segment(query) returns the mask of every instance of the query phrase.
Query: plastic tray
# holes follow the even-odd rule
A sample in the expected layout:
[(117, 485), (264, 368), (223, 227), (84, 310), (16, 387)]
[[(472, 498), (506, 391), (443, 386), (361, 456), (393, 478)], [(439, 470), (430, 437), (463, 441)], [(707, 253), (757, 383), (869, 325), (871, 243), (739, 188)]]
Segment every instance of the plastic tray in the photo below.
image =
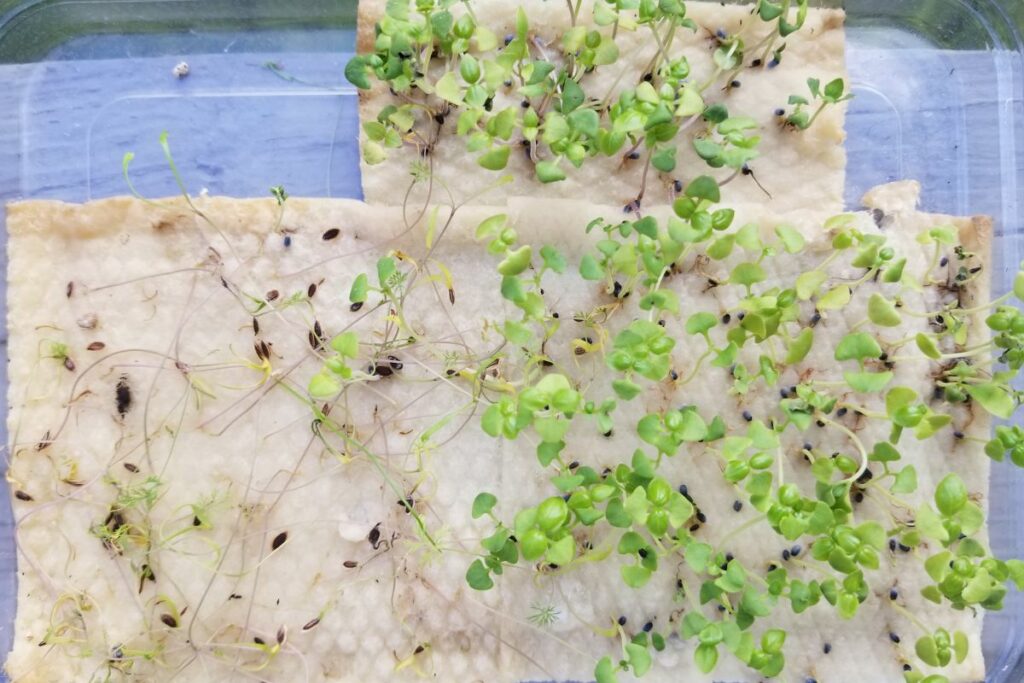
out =
[[(79, 201), (125, 193), (120, 164), (125, 151), (134, 150), (133, 178), (141, 192), (150, 196), (175, 193), (156, 140), (165, 129), (191, 190), (239, 196), (265, 196), (269, 187), (283, 182), (292, 195), (359, 197), (356, 100), (341, 71), (353, 47), (355, 0), (0, 0), (0, 199), (45, 198)], [(923, 183), (923, 205), (937, 212), (992, 215), (998, 221), (993, 289), (1004, 292), (1024, 254), (1024, 5), (1020, 0), (848, 0), (848, 64), (856, 94), (849, 116), (847, 200), (854, 207), (867, 187), (889, 180), (914, 177)], [(1020, 683), (1024, 678), (1024, 598), (1012, 593), (1003, 612), (988, 616), (983, 637), (990, 683)], [(990, 521), (993, 548), (1002, 557), (1024, 557), (1024, 510), (1013, 494), (1024, 489), (1024, 473), (1007, 465), (995, 467)], [(15, 558), (7, 486), (0, 486), (0, 652), (9, 651), (16, 600)], [(178, 80), (171, 71), (180, 60), (189, 63), (190, 75)], [(0, 377), (0, 392), (6, 396), (6, 377)]]

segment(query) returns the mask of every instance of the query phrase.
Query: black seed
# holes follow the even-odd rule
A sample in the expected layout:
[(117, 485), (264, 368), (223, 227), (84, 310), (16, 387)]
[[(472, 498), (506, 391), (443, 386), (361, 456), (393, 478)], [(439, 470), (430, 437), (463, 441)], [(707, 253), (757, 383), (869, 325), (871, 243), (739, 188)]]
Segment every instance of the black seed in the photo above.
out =
[(743, 321), (745, 317), (745, 313), (744, 312), (740, 312), (737, 316), (738, 320)]
[(797, 557), (802, 551), (802, 546), (798, 544), (791, 547), (790, 549), (790, 553), (792, 557)]
[(825, 424), (822, 420), (818, 420), (817, 419), (816, 424), (819, 428), (823, 428), (825, 425)]
[(280, 532), (273, 540), (271, 546), (272, 550), (276, 550), (280, 548), (287, 541), (288, 537), (288, 532)]
[(889, 635), (889, 639), (894, 643), (900, 643), (901, 639), (897, 633), (891, 632)]
[(257, 636), (253, 638), (254, 642), (255, 643), (259, 645), (264, 645), (265, 641), (260, 637)]
[(329, 241), (334, 239), (338, 237), (341, 231), (337, 228), (331, 228), (323, 233), (322, 238), (325, 241)]
[(959, 439), (963, 439), (965, 436), (963, 432), (958, 430), (953, 432), (953, 434), (955, 438)]
[(750, 412), (745, 410), (742, 414), (743, 419), (748, 422), (751, 422), (753, 418)]
[(784, 549), (781, 554), (783, 561), (788, 561), (790, 558), (790, 553), (788, 549)]
[(291, 246), (292, 240), (291, 236), (289, 235), (285, 235), (283, 241), (284, 247), (287, 248)]
[(116, 405), (119, 415), (123, 418), (131, 408), (132, 400), (132, 396), (130, 386), (126, 375), (121, 375), (115, 388), (115, 393)]
[(627, 156), (628, 159), (633, 160), (639, 159), (640, 155), (639, 152), (634, 151), (634, 152), (629, 153)]
[(618, 623), (620, 626), (624, 626), (626, 624), (627, 620), (625, 616), (620, 616), (618, 619)]
[(696, 517), (699, 523), (703, 524), (707, 522), (707, 518), (705, 514), (703, 512), (699, 511), (696, 513)]
[(734, 559), (734, 555), (730, 552), (727, 552), (725, 556), (726, 563), (730, 562)]
[(891, 552), (895, 552), (897, 548), (897, 541), (894, 539), (890, 539), (889, 542), (889, 548)]
[(912, 549), (910, 547), (901, 543), (898, 546), (901, 551), (905, 553), (909, 553)]
[(837, 412), (837, 417), (842, 417), (846, 415), (848, 411), (848, 409), (844, 407), (841, 407)]
[(816, 311), (812, 316), (810, 323), (812, 327), (817, 325), (821, 321), (821, 317), (820, 312)]
[(641, 548), (638, 552), (639, 557), (644, 558), (648, 557), (648, 553), (645, 548)]
[(130, 472), (135, 473), (139, 473), (139, 468), (135, 465), (131, 463), (125, 462), (127, 463), (123, 463), (123, 467)]
[(69, 298), (73, 295), (74, 289), (74, 285), (73, 281), (69, 281), (66, 285), (66, 297)]
[(371, 545), (374, 549), (378, 548), (380, 544), (380, 529), (379, 531), (380, 522), (371, 529), (368, 535), (368, 540)]
[(685, 497), (689, 498), (688, 489), (688, 488), (685, 484), (681, 484), (678, 488), (679, 493), (683, 495)]
[(830, 653), (832, 649), (832, 645), (829, 643), (825, 643), (823, 647), (823, 651), (825, 655), (830, 654)]
[(729, 324), (731, 321), (731, 316), (728, 312), (722, 316), (721, 321), (724, 324)]
[(682, 191), (684, 186), (683, 185), (682, 181), (678, 180), (675, 180), (673, 184), (674, 189), (676, 193), (678, 193)]
[(854, 496), (854, 502), (859, 503), (863, 502), (864, 498), (864, 494), (861, 492), (857, 492)]
[(569, 464), (568, 468), (571, 470), (578, 468), (580, 464), (579, 461), (574, 460)]
[(424, 646), (418, 644), (414, 651), (414, 655), (416, 655), (420, 654), (425, 650)]
[(734, 88), (738, 88), (741, 86), (741, 82), (738, 80), (734, 80), (730, 82), (730, 87)]
[(33, 500), (33, 497), (24, 491), (18, 489), (15, 493), (15, 497), (20, 500), (28, 502)]
[(700, 528), (700, 524), (693, 524), (689, 529), (690, 532), (695, 532), (699, 530)]
[(890, 600), (896, 600), (898, 597), (898, 591), (894, 588), (890, 590), (889, 595)]
[(674, 381), (678, 380), (679, 379), (679, 375), (678, 374), (675, 370), (671, 370), (670, 373), (670, 378)]
[(615, 281), (613, 284), (612, 296), (615, 298), (619, 298), (621, 294), (623, 289), (621, 284), (619, 281)]
[(759, 67), (763, 64), (762, 59), (758, 58), (757, 58), (756, 59), (752, 61), (751, 66), (757, 68), (755, 67)]
[(733, 502), (733, 509), (735, 512), (739, 512), (742, 510), (743, 504), (741, 501), (737, 500)]
[(717, 606), (719, 612), (725, 612), (726, 609), (725, 606), (720, 604), (720, 605)]
[(904, 663), (902, 669), (903, 667), (903, 671), (911, 671), (912, 669), (911, 665)]
[(388, 377), (394, 374), (394, 371), (390, 365), (378, 364), (378, 365), (368, 367), (368, 374), (381, 377)]
[(944, 255), (940, 261), (940, 267), (944, 267), (948, 265), (949, 261), (948, 257)]
[(160, 618), (162, 622), (166, 625), (171, 628), (178, 628), (178, 623), (174, 616), (167, 614), (163, 614)]
[(665, 327), (666, 325), (666, 321), (662, 319), (658, 321), (658, 325), (662, 327)]
[(202, 523), (198, 516), (194, 516), (192, 523), (194, 527), (200, 527)]
[(307, 298), (313, 298), (317, 291), (318, 287), (316, 283), (311, 283), (307, 290)]
[(350, 311), (355, 312), (359, 311), (363, 306), (363, 302), (353, 302), (350, 307)]
[(645, 623), (642, 630), (649, 633), (653, 630), (653, 623), (649, 621), (649, 622)]

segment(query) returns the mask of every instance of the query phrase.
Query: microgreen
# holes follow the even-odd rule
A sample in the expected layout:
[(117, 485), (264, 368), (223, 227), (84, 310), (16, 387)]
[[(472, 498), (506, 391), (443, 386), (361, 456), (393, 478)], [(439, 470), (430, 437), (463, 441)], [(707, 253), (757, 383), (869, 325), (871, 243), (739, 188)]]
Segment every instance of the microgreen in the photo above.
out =
[[(807, 83), (810, 94), (810, 99), (801, 95), (791, 95), (788, 101), (789, 105), (795, 105), (793, 111), (784, 118), (786, 124), (800, 130), (805, 130), (811, 127), (820, 115), (827, 107), (836, 105), (853, 98), (852, 93), (846, 92), (846, 84), (842, 78), (837, 78), (829, 82), (823, 87), (817, 78), (809, 78)], [(817, 108), (810, 114), (807, 108), (817, 103)]]

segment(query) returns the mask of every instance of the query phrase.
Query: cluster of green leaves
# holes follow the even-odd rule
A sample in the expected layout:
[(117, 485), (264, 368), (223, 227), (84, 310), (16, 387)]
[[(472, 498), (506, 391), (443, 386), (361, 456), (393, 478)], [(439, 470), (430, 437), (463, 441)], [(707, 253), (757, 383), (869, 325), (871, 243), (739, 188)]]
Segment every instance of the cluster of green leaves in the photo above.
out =
[[(353, 57), (344, 70), (349, 81), (360, 89), (372, 88), (374, 80), (386, 84), (402, 102), (382, 108), (375, 120), (364, 123), (363, 159), (372, 165), (386, 160), (388, 149), (401, 147), (405, 142), (429, 148), (440, 131), (429, 129), (457, 112), (456, 131), (484, 169), (499, 171), (507, 166), (513, 148), (525, 144), (538, 180), (547, 184), (567, 178), (566, 166), (578, 168), (591, 156), (614, 156), (628, 147), (627, 157), (643, 146), (648, 152), (646, 162), (665, 174), (676, 170), (678, 134), (702, 114), (709, 123), (708, 133), (694, 141), (697, 153), (713, 168), (741, 169), (755, 156), (759, 136), (749, 133), (757, 125), (747, 117), (729, 117), (724, 105), (707, 106), (703, 93), (725, 73), (729, 83), (745, 65), (742, 38), (722, 35), (714, 52), (715, 73), (705, 83), (692, 82), (689, 60), (669, 53), (678, 31), (698, 31), (682, 0), (602, 0), (594, 4), (592, 25), (585, 24), (578, 4), (568, 3), (572, 25), (554, 42), (559, 54), (550, 54), (534, 41), (529, 19), (523, 10), (518, 11), (513, 32), (500, 42), (492, 31), (477, 22), (467, 1), (464, 13), (452, 12), (458, 0), (391, 0), (376, 26), (373, 51)], [(650, 30), (660, 49), (647, 74), (635, 74), (635, 84), (622, 88), (614, 101), (587, 92), (585, 75), (618, 61), (617, 32)], [(774, 48), (777, 39), (791, 35), (804, 25), (808, 0), (800, 0), (792, 13), (790, 0), (777, 3), (761, 1), (757, 17), (773, 26), (762, 44), (775, 54), (773, 66), (780, 60), (783, 47)], [(495, 106), (515, 97), (521, 98), (516, 104)]]
[[(539, 573), (563, 572), (617, 553), (623, 583), (639, 591), (661, 568), (686, 563), (677, 598), (689, 601), (678, 634), (694, 641), (697, 668), (709, 673), (726, 651), (768, 679), (783, 672), (786, 632), (769, 627), (754, 629), (781, 601), (799, 614), (824, 600), (848, 620), (872, 594), (868, 580), (888, 546), (935, 551), (924, 564), (934, 583), (923, 590), (924, 598), (956, 608), (1000, 609), (1009, 583), (1022, 584), (1024, 563), (997, 559), (976, 536), (985, 519), (956, 474), (945, 477), (923, 506), (901, 499), (918, 490), (917, 470), (899, 452), (904, 439), (928, 440), (954, 424), (955, 406), (970, 402), (999, 417), (1010, 417), (1022, 398), (1010, 384), (1024, 361), (1024, 320), (1015, 306), (998, 306), (986, 322), (994, 341), (967, 347), (975, 310), (953, 302), (927, 315), (907, 310), (902, 296), (934, 286), (961, 289), (977, 275), (952, 226), (934, 226), (917, 239), (930, 261), (925, 273), (914, 273), (881, 232), (860, 229), (854, 215), (836, 216), (823, 225), (833, 248), (817, 265), (795, 273), (790, 264), (811, 259), (803, 232), (783, 224), (767, 235), (758, 225), (734, 225), (736, 214), (721, 203), (721, 183), (703, 175), (686, 185), (665, 222), (640, 213), (619, 223), (599, 218), (586, 227), (600, 236), (578, 265), (582, 280), (600, 284), (609, 302), (576, 317), (598, 333), (572, 342), (578, 356), (599, 351), (613, 374), (607, 386), (584, 385), (545, 352), (561, 323), (546, 305), (542, 277), (567, 273), (567, 259), (555, 249), (522, 244), (506, 215), (491, 216), (476, 231), (497, 261), (501, 295), (518, 313), (496, 325), (506, 344), (474, 371), (460, 372), (489, 403), (481, 418), (485, 434), (512, 441), (527, 433), (554, 489), (544, 500), (500, 518), (496, 496), (482, 492), (473, 503), (473, 516), (494, 523), (465, 576), (471, 588), (488, 591), (511, 564), (528, 563)], [(541, 182), (558, 182), (595, 155), (639, 158), (665, 174), (677, 168), (677, 137), (693, 123), (704, 122), (693, 149), (710, 168), (743, 172), (759, 152), (755, 122), (704, 100), (709, 87), (747, 67), (748, 51), (763, 50), (761, 64), (777, 66), (789, 35), (804, 25), (807, 0), (759, 0), (755, 15), (770, 26), (767, 37), (751, 49), (739, 35), (717, 34), (711, 79), (694, 83), (687, 58), (669, 55), (675, 32), (696, 29), (681, 0), (596, 0), (592, 26), (582, 21), (580, 3), (568, 2), (571, 26), (555, 43), (539, 46), (523, 10), (504, 43), (451, 0), (392, 0), (377, 28), (374, 52), (354, 58), (345, 73), (360, 89), (384, 82), (398, 98), (364, 127), (368, 163), (409, 141), (429, 148), (448, 115), (458, 115), (456, 130), (485, 170), (506, 169), (513, 149), (524, 147)], [(781, 390), (775, 415), (761, 419), (744, 412), (745, 430), (727, 431), (728, 415), (703, 416), (693, 405), (651, 412), (629, 425), (639, 446), (603, 473), (565, 457), (577, 415), (593, 421), (603, 436), (618, 428), (618, 403), (633, 401), (654, 383), (686, 384), (705, 366), (728, 370), (738, 402), (759, 382), (775, 391), (785, 373), (804, 369), (809, 358), (834, 364), (840, 379), (811, 378)], [(723, 477), (781, 539), (801, 543), (801, 561), (821, 573), (813, 580), (791, 577), (785, 565), (756, 570), (698, 538), (703, 516), (690, 498), (658, 473), (662, 461), (699, 447), (721, 460)], [(587, 93), (587, 75), (618, 60), (615, 36), (622, 30), (650, 31), (660, 49), (647, 72), (606, 101)], [(784, 481), (783, 433), (815, 426), (843, 436), (850, 451), (825, 454), (808, 445), (801, 451), (815, 480), (813, 492)], [(707, 278), (709, 287), (728, 288), (732, 303), (724, 310), (687, 312), (667, 281), (704, 263), (729, 261), (728, 278)], [(620, 625), (621, 655), (602, 657), (594, 672), (599, 683), (614, 683), (621, 671), (643, 676), (666, 637), (655, 631), (628, 635)], [(807, 130), (825, 109), (850, 99), (844, 80), (808, 80), (809, 96), (792, 96), (784, 124)], [(919, 625), (924, 632), (915, 649), (921, 662), (936, 668), (967, 657), (964, 635)], [(335, 338), (313, 397), (333, 395), (351, 376), (348, 362), (358, 351), (358, 338)], [(389, 257), (373, 289), (364, 275), (353, 285), (351, 303), (361, 305), (374, 290), (399, 319), (403, 276)], [(815, 327), (824, 317), (848, 315), (857, 303), (867, 312), (831, 349), (816, 349)], [(937, 393), (927, 398), (894, 383), (896, 363), (928, 362)], [(1001, 426), (985, 449), (990, 458), (1024, 464), (1024, 430)], [(893, 516), (889, 526), (857, 518), (856, 501), (876, 494), (914, 515)], [(860, 419), (883, 421), (889, 438), (865, 445), (843, 417), (852, 408)], [(684, 379), (674, 370), (681, 339), (701, 339), (705, 348)], [(952, 252), (962, 262), (952, 283), (934, 278), (942, 256)], [(889, 334), (912, 318), (929, 319), (929, 329), (893, 342)], [(636, 302), (637, 317), (605, 330), (606, 321), (625, 310), (627, 296)], [(998, 349), (1007, 370), (994, 372), (974, 359)], [(944, 677), (909, 671), (907, 683), (943, 683)], [(884, 411), (858, 406), (858, 398), (884, 405)], [(1015, 285), (1016, 298), (1024, 300), (1024, 273)], [(483, 371), (501, 359), (501, 376)]]

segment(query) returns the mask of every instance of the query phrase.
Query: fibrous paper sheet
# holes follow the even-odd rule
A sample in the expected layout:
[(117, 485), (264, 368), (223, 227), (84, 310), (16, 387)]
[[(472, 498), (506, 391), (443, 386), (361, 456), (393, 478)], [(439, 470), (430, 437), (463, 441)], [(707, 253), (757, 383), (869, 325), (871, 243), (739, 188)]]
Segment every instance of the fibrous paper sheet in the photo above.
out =
[[(846, 76), (844, 14), (841, 10), (811, 9), (804, 28), (787, 38), (783, 60), (777, 68), (749, 68), (739, 72), (738, 85), (727, 90), (715, 85), (704, 94), (707, 104), (724, 104), (732, 115), (752, 117), (758, 124), (760, 157), (749, 164), (756, 178), (741, 176), (732, 182), (729, 195), (737, 201), (759, 202), (775, 212), (805, 209), (827, 214), (842, 211), (846, 153), (843, 146), (845, 105), (827, 108), (809, 130), (797, 134), (781, 126), (775, 110), (786, 107), (789, 95), (808, 96), (807, 78), (817, 78), (823, 83)], [(361, 164), (364, 199), (373, 204), (400, 205), (411, 182), (410, 169), (413, 163), (428, 162), (439, 184), (447, 184), (459, 202), (480, 195), (485, 203), (501, 203), (505, 196), (568, 198), (624, 207), (636, 198), (642, 184), (643, 158), (623, 160), (627, 147), (613, 157), (598, 156), (587, 159), (580, 170), (562, 162), (568, 176), (564, 181), (545, 185), (534, 179), (533, 165), (524, 154), (514, 150), (506, 170), (498, 174), (478, 167), (475, 154), (466, 153), (466, 140), (455, 135), (457, 111), (448, 116), (429, 154), (423, 154), (425, 146), (412, 144), (390, 151), (388, 160), (378, 165)], [(691, 65), (691, 82), (701, 84), (715, 71), (712, 59), (717, 33), (742, 36), (749, 51), (746, 64), (759, 57), (769, 26), (751, 13), (751, 5), (725, 5), (715, 2), (687, 2), (687, 16), (700, 26), (696, 32), (681, 28), (670, 51), (673, 57), (685, 54)], [(526, 0), (519, 2), (482, 1), (473, 7), (479, 22), (501, 36), (513, 31), (516, 12), (521, 6), (529, 17), (532, 35), (542, 44), (550, 44), (547, 55), (553, 59), (559, 52), (559, 39), (569, 28), (569, 15), (564, 1)], [(616, 40), (620, 54), (618, 61), (586, 75), (581, 84), (588, 95), (602, 97), (636, 85), (658, 48), (649, 30), (642, 27), (636, 31), (619, 31)], [(699, 121), (678, 139), (678, 167), (672, 175), (650, 171), (644, 203), (671, 203), (674, 180), (685, 182), (710, 170), (694, 152), (690, 140), (706, 127)], [(373, 51), (375, 23), (384, 15), (385, 0), (362, 0), (359, 5), (358, 50), (362, 53)], [(360, 92), (360, 121), (373, 121), (385, 106), (405, 102), (390, 94), (386, 83), (375, 82), (372, 90)], [(493, 111), (521, 104), (513, 87), (495, 98)], [(592, 25), (592, 2), (584, 2), (581, 14)], [(491, 188), (502, 175), (512, 175), (513, 182)], [(425, 134), (434, 132), (435, 124), (431, 120), (420, 124)], [(420, 200), (424, 186), (412, 188), (413, 201)], [(718, 169), (719, 181), (730, 175), (729, 169)], [(458, 4), (451, 9), (457, 15), (462, 9)]]
[[(456, 681), (588, 680), (598, 657), (616, 654), (617, 644), (592, 632), (624, 616), (628, 634), (648, 623), (671, 634), (688, 605), (674, 599), (676, 577), (687, 573), (681, 557), (666, 561), (649, 586), (635, 591), (621, 583), (617, 558), (543, 576), (524, 564), (506, 571), (489, 593), (473, 592), (463, 578), (489, 524), (469, 517), (473, 497), (483, 489), (497, 494), (503, 519), (553, 493), (528, 441), (504, 442), (482, 434), (478, 417), (491, 396), (475, 397), (458, 373), (502, 344), (492, 326), (511, 312), (499, 295), (495, 261), (473, 237), (475, 226), (498, 211), (507, 213), (525, 242), (554, 244), (570, 259), (567, 274), (545, 279), (546, 299), (563, 324), (547, 352), (598, 401), (611, 394), (601, 353), (575, 357), (570, 341), (592, 333), (572, 315), (610, 300), (601, 287), (578, 278), (574, 265), (593, 239), (582, 229), (592, 217), (622, 215), (584, 202), (513, 200), (503, 208), (467, 207), (422, 215), (366, 205), (354, 201), (289, 199), (281, 211), (273, 201), (196, 198), (196, 213), (180, 199), (149, 203), (122, 197), (80, 205), (31, 201), (9, 206), (10, 453), (19, 549), (19, 599), (15, 645), (6, 669), (19, 682), (104, 680), (115, 667), (152, 681)], [(913, 629), (887, 604), (891, 586), (921, 619), (970, 634), (971, 657), (946, 672), (957, 683), (981, 680), (980, 615), (930, 607), (916, 595), (926, 579), (918, 556), (885, 550), (880, 571), (866, 573), (875, 593), (852, 622), (842, 622), (825, 602), (796, 617), (785, 603), (754, 627), (777, 625), (790, 631), (785, 650), (790, 680), (898, 682), (902, 663), (912, 658)], [(320, 432), (304, 399), (307, 380), (320, 367), (309, 334), (359, 330), (361, 363), (369, 363), (390, 312), (377, 308), (374, 294), (359, 312), (349, 309), (348, 287), (387, 252), (423, 266), (404, 311), (418, 341), (392, 352), (403, 368), (350, 390), (329, 414), (374, 456)], [(574, 426), (566, 455), (599, 471), (628, 459), (640, 444), (633, 425), (647, 411), (695, 403), (704, 415), (721, 414), (732, 431), (745, 429), (743, 411), (766, 422), (776, 409), (778, 387), (733, 396), (727, 369), (710, 368), (685, 388), (667, 380), (620, 408), (610, 438)], [(987, 256), (991, 228), (987, 220), (933, 216), (915, 211), (916, 187), (908, 183), (881, 190), (866, 201), (881, 212), (856, 214), (858, 229), (884, 234), (917, 274), (930, 257), (914, 239), (921, 230), (952, 221), (967, 248)], [(694, 444), (664, 463), (661, 471), (674, 485), (685, 484), (707, 521), (694, 535), (712, 545), (755, 515), (722, 479), (718, 458)], [(899, 445), (905, 462), (916, 466), (922, 493), (955, 469), (981, 504), (987, 500), (988, 465), (977, 444), (946, 432), (924, 443), (907, 434)], [(679, 377), (687, 375), (703, 348), (681, 330), (688, 313), (732, 307), (708, 279), (725, 277), (738, 255), (723, 262), (685, 262), (665, 284), (680, 293), (684, 314), (665, 323), (680, 341), (672, 356)], [(838, 376), (831, 348), (864, 314), (870, 282), (845, 310), (822, 318), (812, 356), (784, 374), (779, 384)], [(784, 283), (830, 251), (815, 211), (778, 214), (740, 203), (736, 223), (757, 222), (766, 236), (781, 221), (798, 227), (812, 244), (769, 279)], [(693, 644), (672, 636), (645, 681), (760, 681), (760, 677), (724, 653), (714, 675), (699, 675), (692, 664)], [(804, 435), (787, 430), (782, 451), (786, 480), (814, 486), (800, 447), (804, 440), (826, 453), (851, 449), (841, 432), (813, 427)], [(727, 549), (759, 572), (791, 545), (762, 524), (730, 538)], [(894, 383), (931, 395), (929, 361), (899, 363)], [(391, 486), (410, 497), (444, 552), (432, 552)], [(932, 311), (950, 295), (932, 288), (904, 297), (908, 308)], [(988, 419), (964, 412), (955, 415), (955, 426), (970, 436), (988, 436)], [(843, 422), (869, 443), (885, 436), (851, 412)], [(886, 502), (872, 496), (855, 510), (857, 520), (880, 518)], [(607, 324), (612, 334), (639, 314), (628, 300)], [(536, 606), (553, 606), (558, 618), (544, 629), (529, 622)], [(885, 336), (897, 340), (928, 324), (909, 317)], [(981, 278), (963, 295), (965, 307), (988, 299)], [(591, 542), (609, 543), (609, 528), (598, 525)], [(109, 539), (102, 530), (124, 526), (126, 535)], [(122, 519), (110, 522), (111, 505), (123, 506)], [(280, 651), (270, 660), (264, 652), (281, 637)], [(906, 634), (901, 645), (889, 641), (889, 632)], [(253, 350), (266, 343), (268, 363)], [(436, 250), (426, 260), (428, 232)], [(877, 407), (880, 396), (857, 399)]]

